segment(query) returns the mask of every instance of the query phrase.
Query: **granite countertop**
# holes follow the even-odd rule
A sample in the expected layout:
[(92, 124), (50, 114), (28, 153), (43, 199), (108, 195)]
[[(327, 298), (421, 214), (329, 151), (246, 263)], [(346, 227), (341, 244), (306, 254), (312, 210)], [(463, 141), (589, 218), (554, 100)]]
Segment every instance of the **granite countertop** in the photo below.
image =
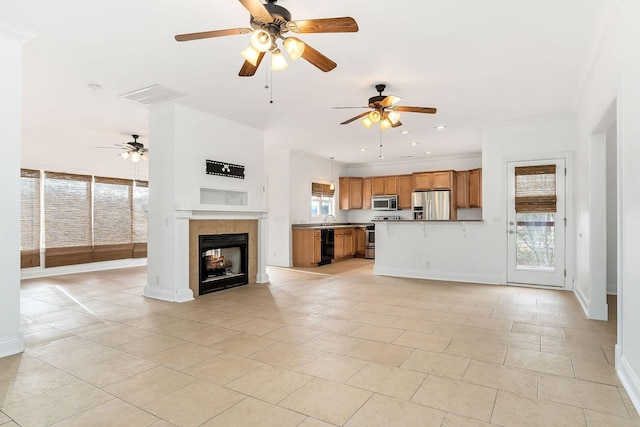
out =
[(334, 223), (327, 225), (321, 223), (299, 224), (292, 224), (292, 229), (327, 229), (346, 228), (365, 227), (369, 225), (374, 225), (370, 222), (368, 223)]
[(387, 223), (466, 223), (470, 222), (481, 223), (485, 221), (481, 219), (454, 219), (452, 220), (373, 220), (374, 223), (382, 222)]

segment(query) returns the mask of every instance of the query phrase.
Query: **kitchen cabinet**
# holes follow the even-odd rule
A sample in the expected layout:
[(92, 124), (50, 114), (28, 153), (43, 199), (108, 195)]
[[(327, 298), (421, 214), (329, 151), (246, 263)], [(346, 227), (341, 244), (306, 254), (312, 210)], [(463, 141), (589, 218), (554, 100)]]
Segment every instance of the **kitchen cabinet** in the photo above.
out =
[(398, 206), (399, 209), (410, 209), (412, 201), (411, 200), (411, 194), (413, 191), (413, 175), (398, 175), (397, 178), (397, 184)]
[(339, 260), (340, 258), (353, 257), (354, 253), (354, 228), (336, 228), (334, 236), (334, 260)]
[(469, 208), (469, 171), (456, 171), (455, 175), (456, 183), (456, 208)]
[(292, 253), (293, 265), (297, 267), (309, 267), (316, 266), (321, 259), (321, 229), (293, 229)]
[(354, 255), (357, 257), (365, 257), (366, 242), (366, 238), (365, 227), (354, 227), (354, 234), (355, 242)]
[(482, 170), (480, 168), (467, 171), (456, 171), (456, 208), (477, 208), (482, 206), (482, 193), (481, 176)]
[(372, 184), (372, 179), (370, 178), (363, 178), (362, 189), (362, 204), (363, 204), (362, 208), (365, 209), (371, 209)]
[(397, 176), (381, 176), (379, 177), (372, 177), (372, 195), (394, 195), (398, 194), (397, 183)]
[(363, 205), (362, 185), (363, 179), (360, 177), (339, 177), (339, 208), (343, 210), (350, 209), (362, 209)]
[(469, 207), (474, 208), (478, 208), (482, 207), (482, 169), (478, 168), (469, 171)]
[(454, 170), (448, 171), (422, 172), (413, 174), (414, 191), (433, 190), (453, 190), (454, 184)]

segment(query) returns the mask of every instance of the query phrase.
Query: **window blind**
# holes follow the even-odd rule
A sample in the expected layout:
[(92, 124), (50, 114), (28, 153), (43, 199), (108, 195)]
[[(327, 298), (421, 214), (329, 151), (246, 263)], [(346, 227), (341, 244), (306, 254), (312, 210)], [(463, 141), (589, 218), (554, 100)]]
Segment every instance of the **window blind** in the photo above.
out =
[(557, 200), (556, 191), (556, 165), (541, 165), (537, 166), (515, 167), (515, 209), (517, 213), (556, 212), (556, 204)]
[(41, 229), (40, 224), (41, 217), (40, 212), (40, 187), (41, 179), (39, 170), (22, 169), (20, 182), (21, 188), (21, 219), (20, 223), (21, 231), (21, 268), (36, 267), (40, 265), (40, 233)]
[(45, 235), (45, 267), (75, 264), (91, 262), (92, 243), (91, 206), (91, 176), (51, 172), (44, 171), (44, 213)]
[(99, 177), (95, 177), (94, 186), (93, 227), (94, 261), (100, 261), (131, 258), (133, 249), (133, 211), (132, 207), (133, 195), (133, 180)]
[(312, 182), (312, 186), (311, 191), (312, 196), (323, 197), (333, 197), (335, 190), (336, 189), (330, 189), (330, 185), (328, 184), (324, 184), (320, 183)]
[(148, 181), (135, 181), (133, 197), (133, 240), (134, 244), (133, 255), (134, 258), (143, 258), (147, 256), (147, 216), (146, 212), (148, 208)]

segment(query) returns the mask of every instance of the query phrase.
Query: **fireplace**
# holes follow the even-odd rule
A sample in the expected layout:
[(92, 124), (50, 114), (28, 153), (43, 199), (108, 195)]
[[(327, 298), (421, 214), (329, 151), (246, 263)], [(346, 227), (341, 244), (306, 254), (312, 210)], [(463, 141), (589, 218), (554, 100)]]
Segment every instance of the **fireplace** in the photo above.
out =
[(249, 233), (239, 233), (237, 234), (216, 234), (199, 236), (199, 295), (237, 286), (248, 284), (248, 253)]

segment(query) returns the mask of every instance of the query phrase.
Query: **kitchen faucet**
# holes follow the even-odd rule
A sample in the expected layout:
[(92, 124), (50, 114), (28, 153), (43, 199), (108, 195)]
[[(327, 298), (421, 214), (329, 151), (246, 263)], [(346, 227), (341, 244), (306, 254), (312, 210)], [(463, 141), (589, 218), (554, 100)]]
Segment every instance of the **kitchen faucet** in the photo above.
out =
[(326, 215), (324, 219), (323, 225), (327, 225), (326, 226), (330, 225), (331, 221), (330, 217), (331, 218), (333, 218), (334, 222), (336, 219), (334, 215)]

